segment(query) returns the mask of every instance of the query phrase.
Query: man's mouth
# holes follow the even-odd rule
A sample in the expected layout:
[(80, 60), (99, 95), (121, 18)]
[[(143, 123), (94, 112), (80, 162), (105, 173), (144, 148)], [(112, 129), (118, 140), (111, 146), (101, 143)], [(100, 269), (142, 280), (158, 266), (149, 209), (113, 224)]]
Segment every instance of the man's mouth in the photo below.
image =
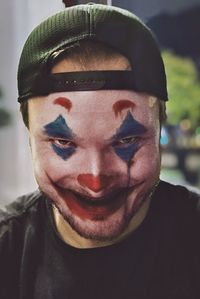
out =
[(102, 220), (106, 218), (112, 214), (121, 207), (126, 200), (128, 196), (133, 188), (122, 188), (106, 195), (101, 197), (92, 197), (78, 193), (78, 192), (67, 189), (61, 187), (56, 185), (56, 188), (60, 196), (65, 202), (72, 213), (83, 219), (98, 220)]
[(76, 195), (77, 199), (78, 200), (85, 203), (86, 204), (93, 206), (100, 206), (112, 204), (112, 202), (116, 200), (116, 198), (120, 196), (125, 194), (126, 193), (124, 189), (123, 190), (119, 190), (111, 193), (105, 196), (99, 197), (92, 197), (84, 195), (80, 195), (82, 194), (75, 192), (77, 191), (73, 191), (74, 194)]

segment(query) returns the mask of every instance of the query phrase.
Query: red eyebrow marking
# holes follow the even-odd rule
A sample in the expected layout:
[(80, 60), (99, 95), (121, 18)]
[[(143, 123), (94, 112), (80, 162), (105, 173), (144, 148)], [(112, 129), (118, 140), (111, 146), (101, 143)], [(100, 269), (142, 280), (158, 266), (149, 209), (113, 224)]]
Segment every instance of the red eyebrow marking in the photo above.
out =
[(116, 117), (120, 114), (123, 109), (131, 108), (131, 110), (134, 108), (135, 104), (129, 100), (121, 100), (117, 101), (114, 105), (113, 103), (113, 109)]
[(56, 104), (57, 104), (64, 107), (65, 108), (69, 111), (71, 110), (72, 106), (72, 104), (70, 100), (64, 97), (58, 97), (60, 98), (56, 98), (53, 103)]

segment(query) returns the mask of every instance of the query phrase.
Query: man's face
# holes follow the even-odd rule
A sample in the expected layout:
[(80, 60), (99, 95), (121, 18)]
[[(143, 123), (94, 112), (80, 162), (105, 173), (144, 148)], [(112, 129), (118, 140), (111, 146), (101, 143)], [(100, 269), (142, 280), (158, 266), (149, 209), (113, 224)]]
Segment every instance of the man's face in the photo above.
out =
[(55, 205), (68, 223), (82, 236), (86, 238), (102, 240), (110, 239), (119, 236), (124, 230), (158, 181), (160, 168), (160, 157), (159, 140), (160, 130), (158, 105), (157, 100), (147, 95), (136, 93), (132, 91), (121, 91), (101, 90), (99, 91), (82, 91), (55, 93), (45, 97), (40, 97), (29, 100), (29, 116), (30, 138), (35, 176), (41, 189)]

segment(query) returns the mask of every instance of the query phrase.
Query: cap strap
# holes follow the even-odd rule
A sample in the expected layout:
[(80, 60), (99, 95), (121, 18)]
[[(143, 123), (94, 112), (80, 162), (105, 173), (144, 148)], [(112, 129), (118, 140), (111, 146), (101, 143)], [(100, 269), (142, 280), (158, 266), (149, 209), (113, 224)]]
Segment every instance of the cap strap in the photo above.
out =
[(56, 73), (45, 75), (35, 80), (35, 84), (30, 92), (23, 96), (18, 98), (19, 102), (21, 102), (31, 97), (39, 95), (47, 95), (51, 93), (69, 91), (78, 91), (101, 90), (132, 90), (138, 92), (145, 92), (156, 96), (161, 99), (158, 91), (156, 92), (147, 87), (138, 85), (135, 79), (135, 75), (133, 71), (117, 70), (119, 71), (86, 71), (74, 72)]
[(85, 71), (83, 72), (76, 72), (58, 73), (50, 75), (50, 82), (51, 88), (50, 92), (73, 91), (101, 90), (102, 89), (118, 89), (116, 90), (125, 89), (129, 89), (134, 90), (134, 77), (132, 71)]

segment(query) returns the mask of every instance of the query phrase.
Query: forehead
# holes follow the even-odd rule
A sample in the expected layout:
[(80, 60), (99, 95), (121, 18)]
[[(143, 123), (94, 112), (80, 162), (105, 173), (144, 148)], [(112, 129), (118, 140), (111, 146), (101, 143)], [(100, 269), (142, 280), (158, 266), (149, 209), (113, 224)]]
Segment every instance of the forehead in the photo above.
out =
[(35, 120), (41, 124), (52, 120), (60, 114), (67, 117), (67, 119), (72, 121), (75, 120), (81, 122), (90, 122), (104, 119), (104, 123), (123, 118), (125, 114), (126, 116), (127, 110), (131, 111), (134, 118), (146, 125), (150, 124), (152, 120), (158, 118), (158, 100), (151, 96), (130, 91), (101, 90), (99, 91), (87, 91), (69, 92), (55, 93), (45, 97), (34, 98), (29, 100), (29, 113), (30, 121)]
[(93, 54), (89, 56), (76, 58), (70, 57), (66, 57), (60, 61), (54, 64), (54, 65), (51, 70), (52, 73), (70, 72), (79, 71), (91, 71), (112, 70), (131, 70), (131, 65), (129, 61), (126, 57), (121, 54), (117, 52), (114, 52), (112, 56), (113, 57), (107, 57), (100, 55), (98, 55), (98, 57)]

